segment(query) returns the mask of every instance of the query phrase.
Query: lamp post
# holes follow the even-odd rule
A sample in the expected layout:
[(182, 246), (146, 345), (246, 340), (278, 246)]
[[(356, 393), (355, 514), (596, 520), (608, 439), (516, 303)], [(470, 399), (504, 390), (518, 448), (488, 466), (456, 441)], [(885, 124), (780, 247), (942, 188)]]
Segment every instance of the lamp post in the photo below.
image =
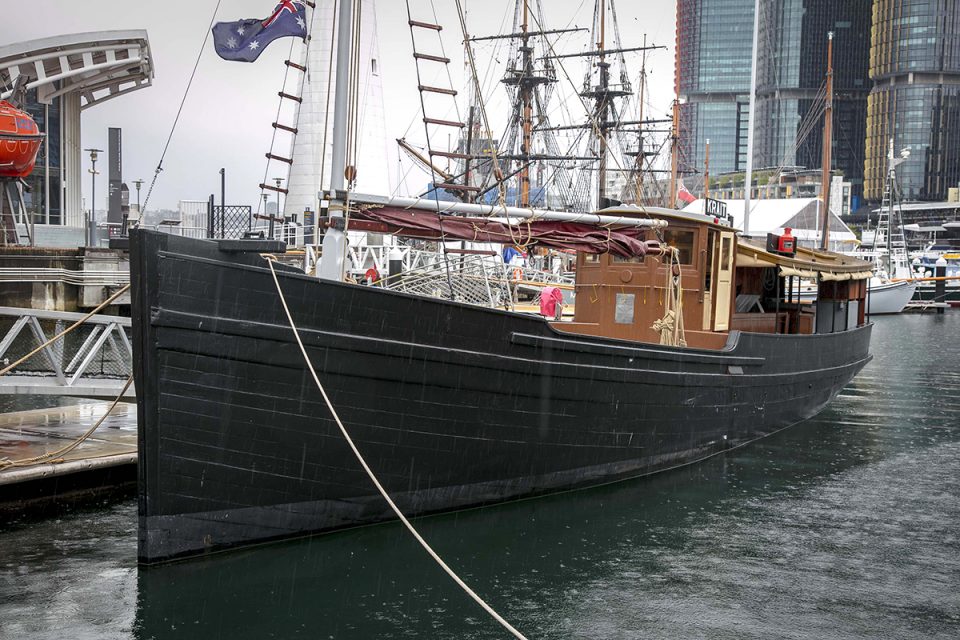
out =
[(96, 183), (95, 179), (98, 174), (96, 170), (96, 165), (98, 158), (98, 154), (103, 152), (103, 150), (93, 148), (89, 148), (84, 150), (90, 153), (91, 167), (88, 172), (91, 174), (91, 202), (90, 215), (87, 232), (88, 238), (88, 246), (93, 246), (95, 242), (95, 235), (94, 231), (96, 228), (95, 205), (96, 207), (95, 188)]
[(273, 217), (269, 215), (267, 209), (268, 197), (269, 199), (268, 193), (264, 192), (262, 195), (263, 201), (263, 214), (269, 217), (268, 232), (269, 237), (273, 240), (273, 234), (274, 226)]
[(141, 206), (140, 195), (141, 188), (144, 183), (144, 179), (139, 179), (132, 181), (135, 186), (137, 195), (137, 209), (138, 215), (142, 216)]
[(277, 188), (277, 210), (276, 215), (280, 218), (280, 196), (281, 192), (280, 189), (284, 178), (278, 178), (273, 178), (276, 184)]
[[(272, 179), (276, 182), (277, 190), (277, 207), (276, 216), (278, 219), (282, 219), (280, 206), (281, 202), (281, 193), (280, 189), (284, 178), (277, 177)], [(272, 227), (272, 220), (271, 225)]]

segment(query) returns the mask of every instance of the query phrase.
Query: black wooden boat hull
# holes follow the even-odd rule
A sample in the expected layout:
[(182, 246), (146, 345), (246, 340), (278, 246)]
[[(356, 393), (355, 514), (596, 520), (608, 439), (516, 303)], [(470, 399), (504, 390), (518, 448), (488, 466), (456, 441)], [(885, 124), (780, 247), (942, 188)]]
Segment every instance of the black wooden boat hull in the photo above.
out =
[[(356, 444), (402, 510), (411, 515), (444, 511), (634, 477), (698, 460), (764, 436), (816, 414), (869, 362), (870, 326), (826, 336), (777, 336), (734, 332), (725, 352), (652, 346), (560, 333), (538, 318), (322, 280), (281, 271), (281, 285), (312, 361)], [(281, 307), (270, 272), (259, 254), (220, 252), (215, 243), (137, 231), (131, 242), (136, 383), (140, 426), (139, 561), (148, 563), (225, 548), (377, 522), (393, 517), (350, 452), (310, 378)]]

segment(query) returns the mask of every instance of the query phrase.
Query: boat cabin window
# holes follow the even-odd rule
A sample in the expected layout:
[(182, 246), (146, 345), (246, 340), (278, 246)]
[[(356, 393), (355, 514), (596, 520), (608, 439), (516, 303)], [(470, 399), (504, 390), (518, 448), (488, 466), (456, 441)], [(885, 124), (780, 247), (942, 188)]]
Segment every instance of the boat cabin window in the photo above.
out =
[(645, 256), (637, 256), (625, 257), (614, 255), (612, 257), (614, 263), (633, 263), (644, 264)]
[(726, 271), (730, 269), (731, 263), (731, 259), (733, 252), (733, 236), (726, 236), (722, 238), (721, 255), (721, 270)]
[(706, 251), (706, 262), (703, 266), (704, 276), (704, 282), (703, 289), (704, 293), (712, 292), (714, 265), (715, 248), (718, 238), (718, 232), (711, 228), (708, 233), (708, 239)]
[(663, 233), (664, 243), (679, 250), (679, 260), (682, 265), (692, 265), (694, 260), (695, 231), (689, 230), (667, 228)]
[(597, 253), (593, 254), (584, 254), (584, 264), (599, 264), (602, 254)]

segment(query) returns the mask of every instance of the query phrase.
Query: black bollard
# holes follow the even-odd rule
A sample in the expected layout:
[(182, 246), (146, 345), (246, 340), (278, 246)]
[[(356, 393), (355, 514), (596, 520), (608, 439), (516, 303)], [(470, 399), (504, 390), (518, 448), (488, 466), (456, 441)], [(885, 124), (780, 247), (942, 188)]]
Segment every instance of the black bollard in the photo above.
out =
[(400, 276), (403, 270), (403, 253), (396, 247), (389, 251), (388, 256), (388, 270), (391, 283), (394, 283)]

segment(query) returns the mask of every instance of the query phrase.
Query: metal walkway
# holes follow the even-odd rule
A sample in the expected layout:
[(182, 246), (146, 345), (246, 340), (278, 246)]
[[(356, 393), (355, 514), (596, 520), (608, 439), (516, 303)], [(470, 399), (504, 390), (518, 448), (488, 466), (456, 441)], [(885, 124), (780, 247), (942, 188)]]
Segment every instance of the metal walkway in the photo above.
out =
[[(0, 394), (54, 395), (112, 399), (118, 396), (132, 369), (132, 348), (129, 336), (130, 318), (100, 315), (92, 317), (74, 331), (30, 358), (11, 373), (0, 377)], [(6, 307), (0, 307), (0, 368), (22, 357), (82, 318), (84, 314)], [(136, 397), (132, 385), (124, 397), (131, 400)]]

